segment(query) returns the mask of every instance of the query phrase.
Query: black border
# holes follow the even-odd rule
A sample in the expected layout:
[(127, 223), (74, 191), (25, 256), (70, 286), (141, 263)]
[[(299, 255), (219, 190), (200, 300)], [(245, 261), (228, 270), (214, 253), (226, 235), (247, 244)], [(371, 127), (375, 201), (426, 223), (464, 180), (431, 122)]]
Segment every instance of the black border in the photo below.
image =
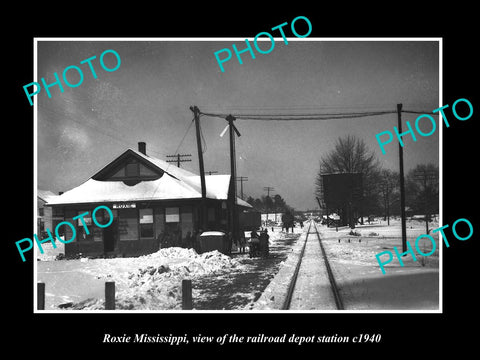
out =
[[(2, 24), (4, 34), (12, 34), (5, 45), (8, 50), (8, 80), (6, 90), (4, 133), (9, 143), (4, 149), (11, 176), (5, 174), (4, 225), (7, 230), (3, 248), (7, 262), (5, 277), (8, 290), (4, 289), (5, 311), (13, 317), (7, 324), (6, 346), (19, 350), (21, 344), (32, 344), (40, 352), (48, 353), (62, 351), (64, 357), (76, 353), (75, 349), (106, 350), (123, 353), (127, 350), (152, 351), (161, 356), (167, 353), (191, 350), (223, 355), (227, 349), (239, 355), (244, 352), (254, 356), (259, 349), (285, 354), (291, 351), (343, 349), (344, 344), (323, 344), (299, 346), (290, 344), (251, 346), (233, 344), (221, 346), (215, 344), (183, 347), (169, 347), (158, 344), (101, 344), (105, 332), (119, 335), (147, 332), (151, 334), (163, 333), (218, 336), (225, 333), (241, 335), (292, 335), (332, 335), (353, 336), (362, 333), (382, 333), (381, 344), (347, 345), (356, 351), (377, 355), (380, 348), (408, 356), (422, 352), (431, 354), (443, 349), (460, 345), (463, 351), (473, 347), (475, 337), (469, 320), (475, 312), (475, 263), (478, 250), (478, 216), (470, 204), (474, 203), (477, 159), (474, 148), (479, 107), (478, 90), (474, 91), (475, 81), (479, 79), (476, 51), (474, 8), (467, 5), (453, 5), (447, 9), (442, 5), (422, 10), (417, 4), (386, 4), (381, 8), (359, 4), (354, 7), (344, 4), (333, 10), (320, 3), (295, 10), (287, 4), (278, 3), (265, 11), (245, 3), (208, 5), (196, 9), (185, 3), (182, 10), (175, 10), (159, 3), (154, 5), (139, 4), (133, 9), (123, 5), (110, 4), (104, 11), (86, 4), (75, 10), (29, 7), (14, 25)], [(443, 129), (443, 198), (444, 224), (451, 224), (458, 218), (468, 218), (473, 224), (475, 231), (472, 238), (464, 242), (453, 240), (449, 249), (444, 247), (444, 314), (230, 314), (33, 314), (33, 268), (32, 255), (23, 264), (13, 242), (30, 236), (33, 222), (33, 108), (28, 106), (22, 86), (33, 80), (33, 37), (159, 37), (252, 36), (300, 15), (308, 17), (313, 25), (312, 37), (443, 37), (443, 104), (451, 104), (459, 98), (468, 98), (474, 106), (474, 116), (466, 122), (451, 121), (451, 127)], [(70, 348), (67, 354), (57, 346)]]

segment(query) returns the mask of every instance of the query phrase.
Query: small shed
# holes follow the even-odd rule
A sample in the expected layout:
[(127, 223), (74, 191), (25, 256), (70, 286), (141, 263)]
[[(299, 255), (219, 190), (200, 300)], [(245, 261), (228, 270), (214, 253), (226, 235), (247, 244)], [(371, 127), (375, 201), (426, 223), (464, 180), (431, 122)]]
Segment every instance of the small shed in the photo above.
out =
[(203, 253), (216, 250), (225, 254), (228, 252), (228, 241), (227, 237), (225, 233), (220, 231), (206, 231), (201, 234), (199, 238), (199, 247), (200, 253)]

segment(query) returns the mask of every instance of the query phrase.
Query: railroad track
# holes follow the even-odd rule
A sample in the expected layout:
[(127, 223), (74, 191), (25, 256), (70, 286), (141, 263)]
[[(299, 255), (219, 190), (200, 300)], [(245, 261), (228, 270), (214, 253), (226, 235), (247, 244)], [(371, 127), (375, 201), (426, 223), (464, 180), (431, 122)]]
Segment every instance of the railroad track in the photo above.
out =
[[(304, 244), (290, 284), (289, 285), (286, 297), (282, 307), (283, 310), (289, 310), (300, 305), (304, 308), (317, 309), (321, 310), (324, 307), (330, 309), (344, 310), (344, 308), (334, 276), (324, 248), (315, 222), (312, 220), (309, 224)], [(318, 245), (313, 242), (318, 241)], [(307, 254), (305, 253), (308, 245)]]

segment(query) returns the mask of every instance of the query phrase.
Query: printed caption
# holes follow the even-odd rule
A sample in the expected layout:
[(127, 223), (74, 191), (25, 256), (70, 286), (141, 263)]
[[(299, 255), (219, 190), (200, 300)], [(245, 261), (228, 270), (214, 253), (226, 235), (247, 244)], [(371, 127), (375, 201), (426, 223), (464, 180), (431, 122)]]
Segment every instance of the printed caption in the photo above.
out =
[(353, 336), (345, 336), (337, 334), (321, 335), (311, 335), (283, 334), (279, 336), (275, 336), (260, 334), (253, 336), (242, 336), (235, 334), (226, 333), (219, 336), (207, 336), (200, 334), (193, 336), (189, 336), (186, 334), (180, 336), (171, 334), (167, 335), (155, 334), (155, 335), (144, 333), (130, 335), (124, 334), (119, 336), (106, 333), (101, 341), (104, 343), (158, 343), (172, 345), (172, 346), (194, 344), (215, 344), (219, 345), (232, 344), (271, 344), (286, 343), (301, 346), (299, 345), (325, 343), (380, 343), (383, 336), (379, 333), (360, 333)]

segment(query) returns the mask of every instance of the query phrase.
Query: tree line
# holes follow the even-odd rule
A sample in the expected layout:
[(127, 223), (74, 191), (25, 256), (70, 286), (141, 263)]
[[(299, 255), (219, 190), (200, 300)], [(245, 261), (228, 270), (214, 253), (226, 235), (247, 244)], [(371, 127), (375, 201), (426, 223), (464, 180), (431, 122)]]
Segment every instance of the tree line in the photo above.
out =
[[(389, 220), (390, 215), (400, 215), (400, 207), (399, 172), (382, 168), (374, 152), (369, 150), (364, 141), (351, 135), (347, 135), (338, 139), (330, 152), (321, 157), (319, 171), (315, 180), (315, 194), (324, 209), (329, 205), (325, 203), (325, 198), (322, 174), (361, 173), (362, 185), (362, 194), (356, 202), (349, 205), (355, 214), (355, 218), (363, 220), (364, 216), (374, 215), (383, 216), (385, 220)], [(430, 218), (432, 214), (437, 214), (439, 210), (439, 171), (438, 166), (431, 164), (419, 164), (405, 175), (405, 201), (407, 210), (410, 215), (420, 214)], [(329, 213), (336, 212), (340, 215), (342, 209), (330, 209)]]
[(250, 195), (246, 200), (254, 209), (263, 213), (278, 213), (293, 212), (293, 208), (288, 205), (282, 197), (278, 193), (272, 197), (267, 195), (267, 196), (264, 195), (259, 198), (254, 198)]

